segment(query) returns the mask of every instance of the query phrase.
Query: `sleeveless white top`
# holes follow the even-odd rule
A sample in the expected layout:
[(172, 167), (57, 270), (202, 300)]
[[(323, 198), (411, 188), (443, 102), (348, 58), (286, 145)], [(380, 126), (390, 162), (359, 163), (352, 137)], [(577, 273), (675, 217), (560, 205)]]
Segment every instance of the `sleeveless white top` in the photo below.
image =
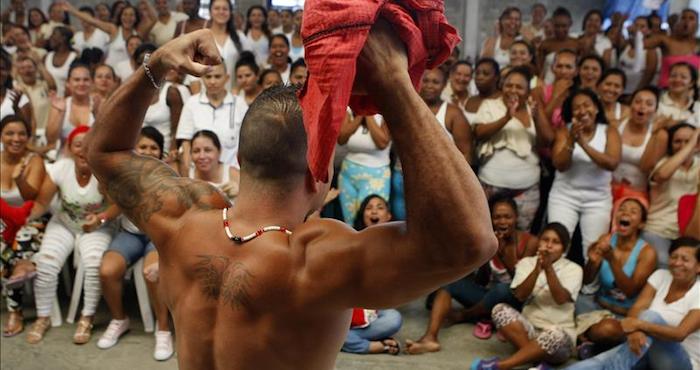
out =
[[(613, 178), (615, 182), (622, 183), (624, 181), (629, 182), (633, 188), (641, 190), (646, 190), (648, 182), (647, 176), (640, 170), (640, 161), (647, 144), (651, 137), (652, 131), (650, 127), (648, 127), (643, 143), (639, 146), (633, 146), (623, 143), (622, 144), (621, 160), (617, 168), (613, 173)], [(621, 136), (628, 122), (627, 120), (618, 127)]]
[(446, 117), (448, 102), (444, 101), (436, 114), (436, 118), (439, 123), (446, 133), (450, 138), (451, 139), (453, 139), (453, 136), (451, 132), (447, 129), (446, 124)]
[[(162, 87), (159, 93), (158, 101), (155, 103), (150, 105), (146, 112), (143, 123), (143, 126), (151, 126), (157, 129), (164, 137), (164, 149), (165, 151), (169, 150), (172, 133), (171, 132), (171, 110), (167, 103), (167, 96), (169, 88), (173, 85), (171, 82), (166, 82)], [(176, 87), (181, 96), (184, 103), (189, 97), (189, 92), (185, 86), (177, 85)]]
[(499, 64), (500, 70), (510, 65), (510, 51), (501, 49), (501, 36), (498, 36), (495, 43), (494, 50), (494, 59)]
[[(123, 36), (123, 30), (121, 26), (117, 29), (117, 34), (113, 40), (108, 44), (107, 51), (107, 57), (104, 63), (113, 67), (114, 68), (121, 62), (130, 58), (127, 51), (126, 41)], [(136, 33), (136, 32), (132, 30), (132, 35)]]
[[(212, 185), (216, 187), (219, 187), (229, 182), (230, 180), (230, 170), (231, 166), (227, 164), (221, 164), (221, 167), (223, 171), (222, 176), (222, 180), (220, 183), (208, 182)], [(194, 179), (195, 179), (195, 167), (191, 165), (189, 172), (189, 178)]]
[[(553, 189), (563, 186), (580, 190), (587, 190), (602, 191), (610, 193), (610, 185), (612, 178), (612, 172), (599, 167), (581, 147), (578, 143), (575, 143), (572, 155), (570, 168), (565, 172), (556, 171)], [(603, 124), (597, 124), (595, 133), (589, 144), (593, 149), (604, 153), (607, 141), (607, 135), (606, 133), (608, 126)]]
[(263, 34), (258, 40), (254, 40), (251, 35), (244, 35), (250, 49), (256, 57), (256, 62), (259, 66), (263, 66), (267, 64), (268, 59), (269, 55), (269, 41), (267, 37)]
[[(383, 150), (378, 148), (372, 138), (368, 128), (360, 126), (350, 137), (345, 145), (348, 149), (347, 160), (366, 167), (370, 167), (374, 168), (387, 166), (391, 163), (389, 156), (391, 145), (387, 145)], [(373, 116), (379, 126), (385, 124), (381, 115), (377, 114)]]
[(56, 84), (57, 96), (61, 97), (65, 96), (65, 87), (71, 63), (77, 58), (77, 53), (71, 51), (64, 64), (58, 67), (54, 66), (53, 59), (54, 61), (55, 52), (49, 52), (46, 57), (45, 61), (45, 65), (47, 70), (51, 75), (54, 79)]
[[(70, 120), (70, 114), (72, 106), (72, 97), (68, 97), (66, 100), (66, 109), (64, 113), (62, 125), (61, 136), (62, 141), (65, 141), (68, 137), (71, 131), (76, 127)], [(89, 117), (88, 122), (81, 122), (78, 124), (83, 125), (92, 126), (95, 120), (92, 110), (93, 103), (92, 102), (92, 96), (90, 99), (90, 113)]]

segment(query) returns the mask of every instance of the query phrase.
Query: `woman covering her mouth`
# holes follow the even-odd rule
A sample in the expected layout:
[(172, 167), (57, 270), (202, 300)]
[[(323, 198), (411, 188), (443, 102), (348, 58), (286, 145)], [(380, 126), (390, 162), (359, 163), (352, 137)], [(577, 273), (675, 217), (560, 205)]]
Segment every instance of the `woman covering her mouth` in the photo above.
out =
[(632, 306), (637, 296), (656, 267), (656, 252), (640, 237), (647, 215), (647, 208), (641, 201), (635, 198), (624, 199), (615, 215), (615, 232), (601, 236), (588, 250), (588, 261), (584, 268), (583, 284), (591, 284), (597, 280), (601, 285), (596, 295), (580, 294), (576, 302), (577, 332), (580, 344), (578, 348), (579, 358), (584, 359), (591, 357), (596, 350), (606, 349), (623, 342), (625, 338), (620, 321)]

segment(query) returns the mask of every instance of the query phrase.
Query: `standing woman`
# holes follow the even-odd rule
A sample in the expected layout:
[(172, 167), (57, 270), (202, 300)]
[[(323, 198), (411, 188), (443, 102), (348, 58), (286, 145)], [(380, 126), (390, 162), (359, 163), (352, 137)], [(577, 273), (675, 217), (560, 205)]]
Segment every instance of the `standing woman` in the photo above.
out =
[(41, 25), (37, 38), (36, 46), (45, 48), (48, 40), (51, 36), (55, 28), (60, 27), (65, 27), (70, 28), (70, 19), (68, 13), (62, 8), (58, 2), (53, 2), (48, 9), (49, 20)]
[(289, 55), (290, 46), (288, 38), (281, 34), (277, 34), (270, 37), (269, 51), (269, 55), (268, 59), (269, 63), (269, 68), (276, 70), (280, 75), (284, 84), (288, 83), (289, 81), (291, 65)]
[[(45, 169), (41, 157), (30, 152), (28, 148), (28, 144), (31, 138), (31, 126), (20, 117), (15, 115), (10, 115), (0, 121), (0, 138), (2, 145), (2, 150), (0, 154), (0, 198), (9, 205), (13, 207), (20, 207), (27, 201), (35, 200), (45, 175)], [(7, 306), (9, 313), (9, 317), (3, 328), (3, 336), (13, 336), (23, 331), (22, 299), (24, 287), (20, 286), (13, 289), (7, 289)], [(22, 256), (18, 253), (9, 264), (5, 267), (5, 259), (9, 251), (13, 251), (14, 247), (8, 245), (8, 251), (3, 252), (2, 261), (3, 265), (8, 271), (8, 276), (13, 277), (23, 273), (25, 277), (34, 270), (34, 265), (26, 258), (29, 256)]]
[(391, 141), (388, 126), (381, 115), (367, 116), (354, 116), (349, 112), (341, 128), (337, 143), (347, 147), (348, 153), (342, 163), (338, 178), (339, 196), (344, 219), (347, 224), (353, 225), (360, 203), (368, 196), (372, 194), (380, 195), (383, 199), (388, 199), (391, 185), (390, 180), (391, 175), (389, 154)]
[(89, 127), (81, 126), (74, 129), (68, 138), (69, 157), (61, 159), (47, 169), (48, 176), (43, 183), (29, 219), (43, 214), (47, 211), (53, 198), (57, 195), (61, 205), (53, 215), (46, 228), (39, 253), (33, 257), (38, 272), (34, 284), (37, 313), (37, 319), (27, 334), (27, 341), (32, 345), (40, 342), (51, 325), (49, 317), (52, 309), (58, 283), (58, 275), (71, 252), (77, 247), (85, 270), (84, 293), (84, 304), (73, 339), (74, 344), (85, 344), (90, 340), (94, 317), (101, 293), (99, 269), (102, 256), (112, 239), (111, 228), (107, 223), (113, 215), (107, 212), (107, 200), (98, 189), (98, 181), (93, 175), (85, 158), (85, 137)]
[[(11, 57), (3, 51), (0, 51), (0, 119), (10, 115), (18, 115), (33, 128), (32, 124), (33, 120), (33, 109), (29, 99), (26, 94), (13, 90), (13, 81), (11, 76), (12, 66)], [(29, 134), (32, 135), (34, 129), (30, 129)]]
[[(239, 59), (240, 53), (245, 49), (241, 40), (246, 40), (245, 36), (235, 29), (233, 21), (233, 8), (232, 3), (228, 0), (212, 0), (209, 5), (209, 9), (211, 18), (209, 27), (212, 31), (216, 44), (225, 64), (227, 73), (233, 74), (234, 68), (234, 63)], [(230, 90), (234, 84), (233, 79), (229, 79), (226, 86)]]
[(94, 84), (92, 94), (93, 99), (98, 99), (103, 102), (109, 97), (119, 84), (113, 67), (105, 64), (99, 64), (94, 70)]
[(482, 58), (494, 58), (498, 63), (500, 68), (502, 69), (510, 65), (510, 47), (513, 42), (521, 37), (520, 30), (522, 23), (520, 10), (516, 7), (507, 7), (501, 14), (499, 18), (499, 34), (495, 37), (490, 37), (485, 40), (481, 55)]
[(182, 85), (167, 81), (161, 85), (159, 94), (155, 96), (146, 112), (143, 123), (144, 127), (149, 126), (156, 128), (163, 137), (163, 152), (161, 157), (169, 161), (174, 160), (177, 150), (175, 136), (185, 100), (189, 98), (190, 94), (186, 87)]
[(596, 94), (587, 89), (575, 92), (564, 103), (562, 116), (568, 125), (557, 130), (554, 143), (552, 159), (556, 172), (548, 204), (548, 217), (550, 221), (556, 220), (564, 225), (571, 235), (579, 222), (583, 241), (583, 256), (587, 256), (587, 248), (609, 229), (612, 206), (612, 198), (611, 187), (612, 173), (619, 163), (621, 150), (620, 137), (616, 127), (609, 126), (605, 117), (604, 109)]
[(695, 192), (700, 174), (700, 160), (696, 157), (700, 149), (698, 142), (700, 135), (700, 130), (687, 123), (680, 123), (667, 131), (670, 138), (667, 150), (667, 156), (657, 164), (651, 174), (650, 181), (650, 201), (649, 216), (642, 236), (656, 250), (660, 267), (665, 268), (669, 265), (669, 247), (672, 241), (680, 236), (679, 228), (677, 220), (678, 207), (681, 196)]
[(31, 8), (28, 12), (28, 28), (30, 33), (31, 41), (34, 46), (44, 46), (39, 44), (41, 31), (41, 27), (48, 22), (47, 18), (41, 9), (37, 8)]
[(46, 68), (53, 78), (56, 84), (56, 93), (59, 98), (65, 96), (66, 81), (68, 77), (68, 72), (73, 62), (79, 55), (72, 49), (71, 43), (73, 36), (73, 32), (67, 27), (60, 26), (54, 29), (49, 40), (49, 44), (52, 51), (47, 54), (45, 60), (45, 64)]
[(289, 38), (290, 44), (290, 50), (289, 55), (293, 63), (305, 56), (304, 50), (303, 41), (300, 34), (302, 25), (303, 17), (303, 9), (299, 9), (294, 12), (293, 18), (294, 22), (294, 30), (292, 34), (291, 38)]
[(110, 7), (106, 3), (102, 2), (103, 3), (96, 4), (94, 8), (96, 15), (96, 17), (100, 20), (107, 22), (111, 22), (111, 18), (112, 16)]
[(659, 70), (661, 53), (659, 48), (647, 49), (643, 48), (644, 39), (650, 32), (649, 23), (646, 17), (638, 16), (634, 21), (629, 30), (630, 36), (627, 44), (619, 55), (618, 67), (625, 72), (628, 82), (624, 92), (627, 96), (635, 91), (656, 82), (657, 76)]
[(491, 58), (483, 58), (478, 61), (475, 67), (474, 80), (478, 95), (469, 97), (465, 104), (465, 116), (470, 124), (474, 126), (477, 113), (482, 103), (486, 100), (496, 98), (500, 96), (499, 82), (500, 80), (500, 69), (497, 62)]
[(51, 102), (52, 106), (49, 115), (46, 131), (46, 135), (48, 147), (55, 149), (61, 149), (55, 145), (60, 139), (60, 143), (64, 143), (68, 138), (69, 134), (76, 128), (82, 126), (90, 127), (95, 121), (95, 114), (93, 101), (90, 95), (92, 87), (92, 80), (89, 68), (83, 64), (74, 64), (69, 71), (67, 85), (72, 92), (71, 96), (66, 98), (54, 97)]
[(175, 32), (174, 37), (201, 29), (206, 28), (206, 20), (199, 16), (200, 4), (200, 0), (184, 0), (181, 2), (182, 10), (189, 18), (177, 24)]
[(544, 82), (539, 78), (535, 61), (535, 49), (527, 42), (523, 40), (517, 40), (512, 43), (509, 51), (510, 59), (510, 67), (524, 67), (528, 69), (528, 71), (532, 77), (529, 82), (530, 89), (534, 89), (539, 86), (543, 86)]
[(584, 54), (592, 53), (602, 58), (605, 65), (614, 65), (613, 56), (613, 45), (609, 38), (602, 33), (603, 16), (601, 11), (596, 9), (591, 10), (584, 16), (582, 28), (583, 34), (578, 38), (582, 41)]
[(478, 111), (474, 128), (474, 135), (478, 145), (477, 153), (480, 165), (478, 175), (488, 199), (500, 193), (513, 197), (518, 207), (518, 230), (529, 231), (540, 203), (539, 181), (540, 177), (540, 165), (536, 147), (550, 147), (554, 135), (550, 125), (543, 112), (539, 107), (532, 108), (528, 103), (530, 92), (529, 84), (530, 75), (527, 69), (520, 67), (510, 70), (504, 79), (501, 98), (486, 100)]
[(673, 125), (684, 121), (692, 124), (697, 127), (700, 126), (700, 98), (698, 88), (698, 69), (686, 62), (680, 62), (675, 64), (671, 67), (668, 79), (668, 88), (666, 92), (662, 94), (659, 104), (658, 114), (667, 116), (673, 119)]
[(136, 7), (129, 5), (124, 6), (117, 15), (117, 20), (116, 24), (100, 20), (86, 13), (81, 12), (68, 2), (63, 2), (64, 6), (67, 11), (83, 21), (91, 24), (108, 34), (110, 39), (107, 49), (107, 56), (105, 63), (115, 67), (119, 63), (130, 59), (127, 50), (126, 40), (132, 35), (139, 34), (143, 40), (148, 37), (148, 30), (153, 19), (149, 18), (149, 22), (141, 22), (141, 18)]
[(442, 99), (450, 102), (466, 112), (466, 104), (470, 96), (470, 84), (472, 80), (473, 71), (473, 67), (471, 63), (464, 60), (458, 61), (451, 67), (449, 77), (449, 87), (444, 88), (442, 95)]
[(187, 174), (189, 178), (205, 181), (222, 190), (230, 199), (234, 199), (238, 193), (240, 176), (239, 171), (234, 165), (225, 164), (220, 161), (221, 145), (217, 135), (213, 131), (207, 130), (201, 130), (194, 134), (191, 141), (191, 156), (194, 166), (190, 168)]
[(559, 51), (567, 49), (573, 51), (574, 56), (578, 54), (580, 41), (570, 36), (570, 30), (572, 22), (572, 17), (570, 12), (564, 7), (559, 7), (552, 13), (553, 38), (545, 39), (540, 45), (538, 49), (536, 59), (539, 72), (547, 84), (552, 84), (555, 79), (554, 70), (552, 67), (555, 61), (555, 57)]
[(268, 63), (270, 40), (271, 35), (267, 23), (267, 12), (265, 8), (259, 5), (254, 5), (249, 8), (247, 13), (244, 33), (248, 42), (250, 49), (256, 56), (256, 61), (258, 65), (265, 65)]
[(236, 63), (235, 68), (236, 86), (237, 90), (236, 109), (238, 114), (239, 107), (243, 109), (242, 115), (245, 115), (249, 106), (262, 91), (262, 87), (258, 82), (258, 77), (260, 70), (258, 66), (255, 62), (255, 57), (251, 52), (247, 51), (242, 53), (240, 58)]
[(578, 61), (578, 75), (575, 81), (576, 84), (579, 89), (590, 89), (594, 91), (606, 67), (605, 63), (602, 58), (594, 54), (589, 54)]
[(605, 115), (609, 123), (618, 126), (629, 118), (630, 114), (630, 108), (619, 101), (627, 83), (625, 73), (617, 68), (610, 68), (603, 72), (596, 85), (596, 90), (605, 110)]

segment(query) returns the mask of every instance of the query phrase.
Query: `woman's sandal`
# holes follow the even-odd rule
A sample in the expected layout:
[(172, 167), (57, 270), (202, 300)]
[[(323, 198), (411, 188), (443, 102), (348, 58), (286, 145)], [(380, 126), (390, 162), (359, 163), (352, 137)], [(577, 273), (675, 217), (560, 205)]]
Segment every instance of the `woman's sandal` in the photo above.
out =
[(40, 342), (43, 338), (45, 334), (51, 326), (50, 318), (38, 318), (32, 325), (29, 330), (27, 334), (26, 341), (31, 344), (36, 344)]
[(391, 337), (381, 341), (382, 344), (384, 344), (384, 353), (392, 355), (396, 355), (400, 354), (401, 350), (401, 345), (399, 341)]
[(88, 343), (91, 337), (91, 331), (93, 327), (92, 321), (89, 318), (81, 317), (77, 323), (77, 327), (75, 333), (73, 337), (73, 342), (80, 345)]
[(24, 330), (23, 316), (21, 312), (15, 311), (17, 312), (10, 312), (9, 315), (8, 320), (3, 328), (3, 334), (2, 332), (3, 337), (11, 337), (16, 335), (20, 333)]

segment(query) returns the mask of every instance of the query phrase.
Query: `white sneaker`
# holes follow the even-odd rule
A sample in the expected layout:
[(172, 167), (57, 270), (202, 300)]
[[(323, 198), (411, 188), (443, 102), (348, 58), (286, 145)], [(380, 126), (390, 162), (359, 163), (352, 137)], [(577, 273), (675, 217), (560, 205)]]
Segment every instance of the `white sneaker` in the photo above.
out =
[(118, 340), (123, 334), (129, 330), (130, 323), (128, 318), (122, 320), (112, 319), (109, 324), (106, 330), (100, 338), (97, 343), (98, 348), (103, 349), (107, 349), (112, 347), (117, 344)]
[(170, 331), (155, 331), (155, 340), (156, 340), (154, 353), (153, 356), (155, 360), (160, 361), (164, 361), (170, 358), (174, 353), (172, 336)]

